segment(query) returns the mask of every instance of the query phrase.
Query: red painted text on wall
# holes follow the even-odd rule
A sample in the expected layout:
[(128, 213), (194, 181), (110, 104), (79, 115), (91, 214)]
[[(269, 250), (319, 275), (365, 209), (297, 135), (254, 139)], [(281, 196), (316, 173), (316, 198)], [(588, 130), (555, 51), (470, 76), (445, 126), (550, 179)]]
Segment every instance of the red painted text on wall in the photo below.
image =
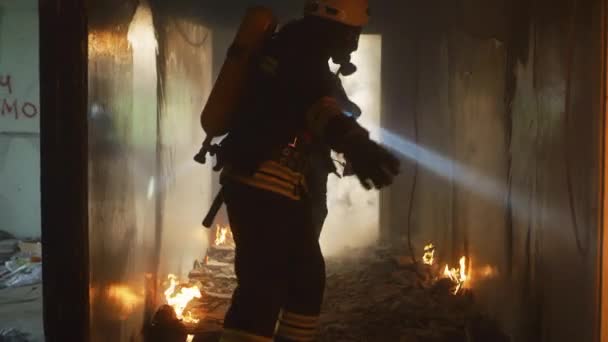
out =
[(10, 117), (16, 120), (25, 119), (34, 119), (39, 113), (37, 105), (32, 102), (13, 95), (13, 90), (14, 80), (10, 74), (0, 74), (0, 118), (5, 117)]

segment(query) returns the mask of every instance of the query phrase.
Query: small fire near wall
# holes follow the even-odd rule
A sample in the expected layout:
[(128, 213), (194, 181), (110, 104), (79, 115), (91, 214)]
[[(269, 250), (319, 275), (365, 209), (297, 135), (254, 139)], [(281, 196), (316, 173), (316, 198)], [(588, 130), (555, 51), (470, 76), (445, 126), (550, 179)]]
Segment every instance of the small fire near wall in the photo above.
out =
[[(469, 278), (467, 266), (467, 258), (463, 255), (459, 261), (459, 267), (451, 267), (447, 263), (443, 269), (443, 272), (436, 276), (435, 279), (445, 279), (450, 280), (453, 284), (452, 291), (455, 296), (464, 290)], [(436, 248), (432, 243), (424, 246), (424, 253), (422, 259), (423, 264), (428, 266), (429, 270), (435, 270), (437, 261), (435, 256)]]
[(224, 310), (219, 310), (221, 314), (214, 313), (219, 306), (227, 306), (236, 286), (236, 276), (234, 272), (234, 254), (235, 246), (232, 233), (228, 226), (216, 226), (212, 243), (203, 259), (195, 262), (187, 280), (180, 280), (175, 274), (169, 274), (164, 285), (164, 296), (165, 304), (158, 310), (153, 318), (150, 341), (157, 342), (193, 342), (194, 334), (199, 332), (204, 322), (207, 330), (214, 323), (216, 328), (221, 328)]

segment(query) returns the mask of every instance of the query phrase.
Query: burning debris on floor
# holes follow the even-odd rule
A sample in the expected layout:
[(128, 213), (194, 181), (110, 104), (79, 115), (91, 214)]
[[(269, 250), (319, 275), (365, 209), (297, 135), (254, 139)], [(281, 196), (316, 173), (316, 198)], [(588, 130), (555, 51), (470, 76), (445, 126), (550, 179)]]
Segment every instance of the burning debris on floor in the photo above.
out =
[(232, 234), (229, 227), (218, 226), (216, 229), (216, 235), (214, 243), (208, 249), (203, 262), (195, 262), (194, 268), (189, 275), (190, 281), (201, 283), (201, 289), (204, 294), (202, 298), (196, 300), (192, 302), (193, 310), (198, 317), (204, 317), (204, 323), (198, 326), (199, 330), (221, 331), (225, 314), (229, 307), (232, 294), (235, 289), (237, 284), (236, 277), (234, 270), (235, 248)]
[(222, 330), (224, 317), (229, 307), (233, 291), (236, 287), (236, 276), (234, 272), (235, 247), (231, 231), (228, 227), (218, 226), (215, 230), (215, 239), (212, 245), (208, 248), (205, 258), (201, 261), (195, 261), (193, 269), (189, 274), (188, 281), (180, 282), (175, 275), (169, 275), (168, 282), (165, 292), (166, 305), (160, 308), (154, 317), (152, 329), (159, 338), (153, 339), (158, 342), (209, 341), (216, 341)]
[(353, 250), (346, 253), (347, 257), (333, 258), (327, 260), (327, 281), (324, 308), (321, 318), (320, 341), (327, 342), (365, 341), (430, 342), (495, 342), (510, 341), (500, 331), (494, 322), (484, 318), (474, 307), (472, 290), (466, 288), (466, 258), (460, 259), (460, 268), (450, 268), (446, 266), (448, 273), (443, 274), (437, 264), (433, 262), (434, 247), (427, 248), (421, 263), (415, 263), (387, 248)]
[[(440, 266), (435, 255), (435, 247), (431, 244), (424, 247), (424, 255), (415, 263), (391, 248), (369, 248), (349, 250), (344, 256), (327, 259), (327, 280), (324, 307), (320, 320), (320, 342), (332, 342), (367, 341), (374, 342), (496, 342), (509, 341), (508, 337), (502, 334), (494, 322), (483, 317), (474, 307), (472, 290), (467, 287), (469, 278), (467, 260), (464, 256), (459, 261), (458, 267)], [(160, 331), (157, 336), (173, 336), (159, 341), (173, 341), (206, 342), (217, 341), (222, 329), (223, 319), (230, 304), (230, 299), (237, 282), (233, 267), (234, 259), (234, 243), (228, 227), (217, 227), (215, 243), (209, 248), (203, 261), (196, 262), (187, 282), (181, 283), (171, 274), (165, 296), (168, 304), (159, 310), (154, 319), (155, 328)]]

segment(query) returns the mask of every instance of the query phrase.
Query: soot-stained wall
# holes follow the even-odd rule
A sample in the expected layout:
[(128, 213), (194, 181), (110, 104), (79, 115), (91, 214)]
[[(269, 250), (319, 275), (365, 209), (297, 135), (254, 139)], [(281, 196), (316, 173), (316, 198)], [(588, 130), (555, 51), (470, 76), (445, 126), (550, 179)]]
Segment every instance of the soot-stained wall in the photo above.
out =
[(384, 29), (384, 127), (418, 147), (404, 151), (404, 172), (393, 187), (383, 194), (385, 237), (404, 239), (410, 231), (416, 256), (427, 242), (434, 242), (443, 261), (453, 263), (463, 254), (470, 258), (471, 286), (481, 307), (499, 320), (515, 341), (592, 341), (597, 331), (597, 275), (600, 178), (599, 174), (602, 116), (601, 1), (526, 1), (497, 2), (461, 1), (402, 2), (383, 14), (386, 22)]
[(199, 226), (211, 194), (209, 168), (200, 167), (192, 159), (202, 140), (198, 117), (205, 99), (210, 90), (211, 72), (211, 34), (202, 24), (156, 11), (145, 3), (135, 6), (103, 2), (89, 7), (89, 98), (89, 220), (91, 341), (140, 341), (146, 322), (163, 302), (163, 282), (169, 272), (185, 277), (196, 259), (202, 259), (206, 246), (205, 231)]

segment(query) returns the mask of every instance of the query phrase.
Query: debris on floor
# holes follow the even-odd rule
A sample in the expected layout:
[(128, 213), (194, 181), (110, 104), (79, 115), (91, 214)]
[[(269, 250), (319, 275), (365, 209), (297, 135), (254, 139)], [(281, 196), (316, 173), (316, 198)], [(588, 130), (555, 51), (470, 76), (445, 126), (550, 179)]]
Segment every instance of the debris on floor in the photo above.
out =
[(19, 329), (10, 328), (8, 329), (1, 329), (0, 332), (0, 342), (29, 342), (31, 341), (30, 336), (29, 334), (18, 330)]
[(0, 231), (0, 342), (40, 342), (44, 341), (42, 322), (42, 254), (40, 242), (33, 240), (19, 240), (5, 231)]
[[(16, 253), (18, 252), (18, 240), (14, 238), (11, 234), (0, 230), (0, 264), (4, 264), (8, 260)], [(0, 276), (1, 274), (1, 268), (0, 270)]]
[(17, 259), (12, 261), (18, 266), (13, 269), (7, 266), (9, 273), (8, 273), (0, 279), (0, 289), (10, 287), (18, 287), (38, 284), (42, 282), (42, 264), (38, 262), (29, 262), (23, 263), (21, 260)]
[(18, 242), (18, 247), (20, 252), (24, 254), (33, 257), (37, 258), (36, 257), (40, 258), (42, 255), (42, 246), (41, 242), (34, 240), (22, 240)]
[(230, 299), (236, 286), (236, 277), (233, 266), (234, 264), (235, 253), (234, 248), (213, 246), (208, 249), (206, 257), (203, 262), (196, 262), (192, 271), (190, 272), (189, 277), (192, 281), (199, 281), (202, 285), (202, 291), (208, 296), (215, 298)]
[[(201, 335), (215, 335), (222, 330), (224, 317), (230, 305), (231, 298), (237, 284), (234, 269), (234, 264), (235, 254), (234, 245), (231, 241), (231, 236), (221, 238), (222, 234), (219, 233), (215, 244), (208, 248), (206, 256), (202, 262), (196, 262), (193, 269), (189, 275), (190, 282), (196, 282), (201, 284), (202, 297), (192, 301), (191, 305), (194, 316), (203, 318), (191, 332)], [(195, 341), (201, 340), (199, 336)]]
[(471, 290), (466, 290), (457, 295), (453, 293), (454, 283), (448, 279), (437, 279), (430, 274), (428, 266), (409, 262), (406, 257), (399, 257), (392, 249), (375, 248), (353, 250), (345, 253), (346, 257), (327, 259), (327, 276), (325, 300), (321, 320), (320, 342), (368, 341), (373, 342), (395, 341), (400, 342), (504, 342), (509, 341), (494, 322), (483, 317), (475, 308)]
[(20, 241), (15, 239), (9, 234), (4, 232), (0, 232), (0, 237), (6, 238), (0, 241), (0, 289), (5, 288), (26, 286), (31, 285), (42, 283), (42, 254), (40, 242), (34, 241)]
[[(438, 264), (413, 263), (409, 258), (390, 248), (375, 247), (349, 250), (341, 256), (326, 259), (327, 279), (324, 306), (320, 321), (320, 342), (508, 342), (509, 338), (501, 333), (497, 324), (480, 314), (475, 307), (471, 290), (462, 287), (463, 282), (447, 277), (443, 277)], [(209, 250), (204, 262), (196, 263), (190, 275), (190, 283), (199, 283), (203, 297), (192, 300), (188, 305), (194, 317), (200, 318), (197, 324), (186, 326), (188, 334), (194, 334), (194, 342), (208, 342), (217, 341), (222, 328), (223, 318), (230, 304), (230, 295), (236, 284), (233, 268), (234, 249), (214, 245)]]

